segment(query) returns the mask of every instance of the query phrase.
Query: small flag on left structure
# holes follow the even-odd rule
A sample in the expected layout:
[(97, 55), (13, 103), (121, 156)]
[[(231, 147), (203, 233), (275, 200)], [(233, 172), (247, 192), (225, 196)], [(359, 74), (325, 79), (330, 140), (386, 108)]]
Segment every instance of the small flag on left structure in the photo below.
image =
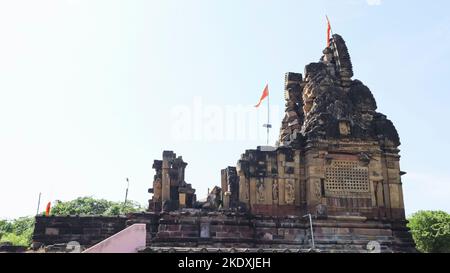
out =
[(45, 215), (48, 216), (50, 215), (51, 206), (51, 202), (48, 202), (47, 206), (46, 207)]

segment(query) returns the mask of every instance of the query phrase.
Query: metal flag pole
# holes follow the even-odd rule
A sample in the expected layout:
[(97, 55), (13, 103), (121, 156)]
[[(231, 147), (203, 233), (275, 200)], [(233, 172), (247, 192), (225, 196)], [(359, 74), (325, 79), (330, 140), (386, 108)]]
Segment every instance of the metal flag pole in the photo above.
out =
[(335, 42), (333, 37), (334, 35), (330, 20), (329, 19), (327, 15), (326, 16), (327, 22), (328, 22), (330, 26), (331, 38), (332, 42), (334, 45), (337, 50), (337, 46)]
[(269, 145), (269, 131), (271, 127), (270, 122), (270, 93), (268, 94), (267, 107), (267, 145)]
[(39, 195), (37, 209), (36, 215), (39, 215), (40, 204), (41, 198), (41, 193), (40, 191)]
[[(272, 126), (270, 123), (270, 93), (268, 90), (267, 101), (267, 124), (264, 124), (263, 127), (265, 127), (267, 130), (267, 139), (266, 143), (268, 147), (269, 143), (269, 131)], [(268, 84), (267, 87), (268, 89)]]
[(327, 22), (329, 23), (330, 27), (330, 31), (333, 36), (334, 34), (332, 28), (331, 23), (327, 15), (326, 16)]
[(127, 178), (126, 177), (127, 185), (125, 196), (124, 206), (125, 206), (127, 202), (127, 198), (129, 185), (129, 179)]
[(326, 18), (328, 23), (330, 27), (331, 37), (331, 42), (336, 50), (333, 52), (335, 53), (337, 58), (336, 59), (336, 63), (338, 67), (339, 69), (341, 65), (340, 62), (339, 52), (337, 46), (337, 45), (335, 41), (333, 35), (334, 37), (333, 29), (332, 31), (331, 23), (327, 15), (326, 14)]

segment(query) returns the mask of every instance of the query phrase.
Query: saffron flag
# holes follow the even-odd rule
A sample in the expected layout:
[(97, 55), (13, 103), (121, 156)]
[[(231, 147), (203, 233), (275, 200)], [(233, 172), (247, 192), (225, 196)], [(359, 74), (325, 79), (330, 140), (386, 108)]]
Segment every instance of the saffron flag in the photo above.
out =
[(267, 83), (264, 89), (260, 99), (257, 105), (255, 105), (255, 107), (259, 107), (263, 100), (269, 95), (268, 85)]
[(331, 25), (329, 20), (327, 16), (326, 15), (327, 25), (327, 47), (331, 46), (330, 45), (330, 39), (331, 29)]
[(45, 213), (46, 216), (49, 216), (51, 207), (51, 202), (48, 202)]

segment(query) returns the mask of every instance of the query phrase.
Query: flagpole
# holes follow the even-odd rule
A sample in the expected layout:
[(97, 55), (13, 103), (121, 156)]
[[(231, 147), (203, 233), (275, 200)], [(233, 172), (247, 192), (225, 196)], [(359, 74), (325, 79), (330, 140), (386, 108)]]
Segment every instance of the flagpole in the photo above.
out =
[(37, 209), (36, 215), (39, 215), (39, 211), (41, 198), (41, 193), (40, 191), (39, 195)]
[(270, 116), (270, 92), (268, 93), (267, 108), (267, 147), (269, 144), (269, 138)]
[(267, 124), (263, 124), (263, 128), (264, 126), (267, 130), (267, 139), (266, 141), (268, 147), (269, 143), (269, 131), (271, 127), (270, 120), (270, 96), (268, 88), (268, 84), (267, 83), (262, 94), (259, 103), (254, 107), (259, 107), (264, 99), (267, 97)]
[(331, 23), (327, 15), (326, 14), (326, 18), (329, 25), (330, 25), (331, 39), (335, 45), (333, 37), (334, 35), (332, 28)]
[(339, 52), (337, 50), (337, 43), (336, 45), (335, 41), (333, 37), (334, 35), (331, 25), (331, 23), (327, 15), (326, 16), (327, 22), (329, 25), (330, 26), (331, 38), (332, 43), (336, 49), (336, 53), (338, 58), (336, 59), (338, 67), (340, 67), (339, 54)]
[(326, 16), (327, 21), (330, 25), (330, 30), (332, 35), (334, 35), (331, 25), (331, 23), (327, 15)]
[(130, 179), (126, 178), (127, 186), (125, 196), (124, 206), (126, 206), (128, 193), (129, 185), (129, 180)]

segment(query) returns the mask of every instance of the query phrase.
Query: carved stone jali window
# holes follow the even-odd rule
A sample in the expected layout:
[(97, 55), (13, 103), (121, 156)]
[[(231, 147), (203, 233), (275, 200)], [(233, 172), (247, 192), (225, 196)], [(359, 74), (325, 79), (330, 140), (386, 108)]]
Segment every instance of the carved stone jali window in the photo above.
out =
[(326, 195), (350, 195), (353, 193), (370, 194), (369, 178), (369, 174), (368, 167), (363, 167), (356, 161), (333, 160), (330, 165), (326, 167), (325, 176), (325, 191)]

